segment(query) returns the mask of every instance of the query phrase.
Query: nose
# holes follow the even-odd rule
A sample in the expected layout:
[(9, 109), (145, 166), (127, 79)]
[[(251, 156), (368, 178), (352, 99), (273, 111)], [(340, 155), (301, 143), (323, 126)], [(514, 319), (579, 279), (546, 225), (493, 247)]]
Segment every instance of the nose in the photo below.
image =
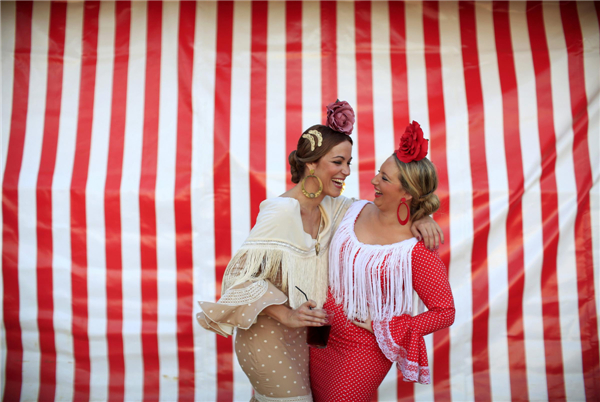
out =
[(342, 174), (346, 175), (344, 176), (349, 176), (350, 174), (350, 169), (349, 165), (345, 165), (347, 166), (344, 166), (342, 170)]
[(376, 174), (376, 177), (375, 175), (371, 181), (371, 184), (375, 186), (377, 183), (378, 182), (377, 179), (378, 176)]

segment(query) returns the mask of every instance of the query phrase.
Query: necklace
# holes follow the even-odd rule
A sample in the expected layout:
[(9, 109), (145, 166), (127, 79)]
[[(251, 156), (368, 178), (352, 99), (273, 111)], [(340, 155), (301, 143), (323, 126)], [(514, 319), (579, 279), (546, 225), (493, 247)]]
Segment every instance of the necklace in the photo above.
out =
[(321, 214), (318, 231), (316, 238), (315, 251), (317, 256), (319, 255), (320, 249), (320, 240), (319, 242), (320, 233), (322, 222), (322, 214)]

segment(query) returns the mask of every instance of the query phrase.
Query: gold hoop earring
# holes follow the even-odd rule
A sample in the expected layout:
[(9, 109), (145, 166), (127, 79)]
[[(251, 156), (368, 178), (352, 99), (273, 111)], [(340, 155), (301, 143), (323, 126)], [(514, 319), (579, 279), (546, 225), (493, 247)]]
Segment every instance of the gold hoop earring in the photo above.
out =
[[(323, 189), (323, 185), (321, 179), (315, 175), (314, 174), (314, 169), (311, 169), (309, 175), (305, 176), (301, 183), (301, 189), (303, 194), (308, 198), (315, 198), (319, 196), (322, 193)], [(319, 183), (319, 190), (315, 193), (309, 193), (305, 188), (305, 182), (308, 177), (313, 177), (317, 179)]]
[(340, 195), (342, 195), (344, 193), (346, 185), (345, 186), (345, 182), (343, 182), (341, 192), (340, 190)]

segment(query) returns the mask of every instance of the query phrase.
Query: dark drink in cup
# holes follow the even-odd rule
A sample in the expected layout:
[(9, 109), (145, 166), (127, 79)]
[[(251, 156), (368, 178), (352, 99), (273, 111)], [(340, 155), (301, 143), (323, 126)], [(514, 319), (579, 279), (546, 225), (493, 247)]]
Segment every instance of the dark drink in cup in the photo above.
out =
[(327, 315), (327, 323), (321, 326), (315, 327), (311, 326), (307, 328), (307, 345), (318, 348), (326, 348), (333, 320), (334, 313), (326, 310), (324, 310)]

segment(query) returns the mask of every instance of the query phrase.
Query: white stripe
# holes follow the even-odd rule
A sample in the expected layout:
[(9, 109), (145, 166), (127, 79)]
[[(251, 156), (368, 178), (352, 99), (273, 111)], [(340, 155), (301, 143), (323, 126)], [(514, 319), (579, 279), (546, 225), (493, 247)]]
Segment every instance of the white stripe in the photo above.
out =
[[(233, 17), (231, 93), (235, 95), (231, 97), (230, 133), (231, 137), (230, 148), (231, 211), (232, 247), (231, 251), (232, 255), (237, 251), (250, 232), (250, 216), (249, 159), (250, 85), (251, 15), (251, 3), (245, 2), (235, 2)], [(234, 379), (234, 400), (250, 400), (252, 393), (252, 388), (247, 377), (239, 365), (237, 359), (233, 357)], [(233, 341), (233, 337), (229, 339)]]
[(55, 170), (53, 179), (52, 194), (53, 240), (53, 268), (54, 326), (57, 357), (56, 372), (56, 400), (71, 400), (73, 396), (74, 359), (73, 351), (71, 283), (71, 238), (70, 193), (78, 120), (79, 91), (81, 70), (83, 14), (83, 3), (69, 3), (67, 7), (65, 46), (64, 60), (71, 60), (63, 66), (61, 111)]
[(266, 126), (266, 167), (267, 197), (278, 196), (286, 191), (285, 179), (288, 168), (285, 139), (286, 125), (285, 117), (286, 103), (286, 70), (285, 51), (286, 47), (285, 2), (272, 1), (268, 3), (267, 52), (267, 92), (266, 113), (267, 117)]
[(430, 129), (427, 88), (424, 41), (423, 20), (423, 4), (420, 2), (406, 2), (405, 7), (406, 49), (407, 77), (407, 84), (410, 121), (415, 120), (420, 124), (424, 132), (426, 138), (429, 138)]
[(6, 160), (10, 133), (12, 110), (14, 69), (15, 67), (14, 62), (16, 19), (16, 2), (3, 2), (0, 4), (1, 14), (1, 36), (2, 50), (0, 54), (0, 58), (2, 67), (2, 78), (0, 81), (2, 97), (2, 144), (2, 153), (1, 176), (3, 179)]
[[(390, 49), (390, 36), (389, 11), (387, 2), (372, 2), (371, 7), (371, 40), (373, 95), (373, 107), (375, 154), (375, 169), (377, 170), (392, 153), (394, 149), (394, 132), (392, 104), (392, 91)], [(378, 399), (383, 401), (388, 400), (395, 400), (397, 396), (397, 380), (398, 370), (394, 364), (383, 381), (378, 391)]]
[(179, 3), (163, 3), (162, 18), (161, 64), (160, 91), (160, 109), (156, 187), (156, 206), (157, 256), (158, 324), (157, 328), (160, 369), (160, 401), (170, 401), (176, 399), (178, 394), (178, 370), (177, 323), (176, 319), (177, 303), (176, 271), (174, 205), (175, 167), (177, 133), (178, 85), (177, 63), (178, 57)]
[[(353, 107), (356, 113), (357, 103), (357, 91), (355, 43), (355, 20), (354, 3), (339, 1), (337, 4), (337, 21), (336, 25), (337, 45), (337, 77), (338, 99), (347, 101)], [(346, 186), (344, 196), (359, 198), (359, 182), (358, 167), (359, 163), (358, 142), (359, 133), (357, 120), (352, 134), (352, 138), (354, 143), (352, 153), (352, 166), (353, 164), (352, 174), (345, 179)]]
[(560, 233), (557, 260), (557, 276), (565, 388), (567, 400), (585, 400), (584, 390), (578, 309), (577, 268), (575, 255), (574, 224), (577, 211), (576, 200), (577, 196), (573, 160), (573, 138), (568, 63), (565, 40), (558, 3), (544, 3), (544, 18), (551, 63), (552, 96), (554, 108), (554, 124), (556, 136), (556, 149), (557, 153), (556, 172), (558, 195)]
[(19, 283), (19, 315), (22, 335), (23, 357), (21, 398), (25, 400), (36, 399), (38, 395), (40, 372), (40, 360), (39, 337), (37, 322), (38, 313), (37, 306), (37, 234), (36, 187), (42, 147), (46, 99), (49, 19), (50, 11), (50, 3), (34, 3), (33, 7), (31, 53), (31, 65), (29, 81), (27, 120), (22, 162), (18, 186), (19, 190), (18, 199), (19, 267), (18, 271)]
[[(320, 19), (320, 2), (304, 1), (302, 3), (302, 130), (306, 130), (310, 126), (321, 123), (323, 110), (321, 103), (321, 42)], [(301, 133), (297, 133), (299, 138)]]
[(488, 345), (490, 368), (491, 392), (493, 400), (503, 401), (511, 399), (506, 321), (508, 301), (508, 288), (506, 223), (508, 207), (508, 183), (504, 144), (502, 102), (502, 94), (500, 85), (491, 2), (475, 2), (478, 50), (483, 99), (486, 149), (485, 153), (488, 169), (490, 224), (488, 243), (489, 324)]
[(131, 7), (130, 46), (130, 55), (128, 67), (126, 116), (124, 142), (122, 175), (120, 189), (121, 205), (122, 288), (123, 318), (123, 347), (125, 374), (124, 383), (124, 400), (143, 400), (144, 373), (141, 336), (142, 307), (141, 292), (141, 274), (139, 189), (140, 183), (143, 135), (145, 96), (146, 46), (146, 2), (132, 2)]
[(104, 198), (110, 131), (114, 53), (115, 22), (114, 2), (103, 2), (100, 6), (98, 26), (98, 46), (92, 129), (87, 183), (86, 188), (87, 253), (88, 263), (87, 271), (88, 275), (88, 328), (90, 363), (90, 400), (106, 400), (108, 396), (108, 350), (106, 336), (107, 323), (106, 312), (107, 305), (106, 294), (106, 260)]
[(447, 159), (450, 196), (450, 238), (452, 251), (449, 265), (449, 278), (456, 305), (461, 307), (456, 310), (455, 322), (450, 328), (450, 380), (452, 398), (458, 400), (474, 400), (472, 363), (472, 282), (464, 279), (471, 277), (471, 261), (473, 241), (473, 223), (472, 186), (471, 173), (468, 130), (469, 124), (465, 86), (458, 9), (458, 3), (441, 2), (439, 13), (440, 37), (442, 73), (444, 101), (447, 135)]
[(377, 390), (376, 396), (378, 401), (395, 401), (397, 398), (397, 388), (398, 374), (399, 372), (394, 363), (383, 380), (380, 386)]
[[(404, 2), (405, 12), (406, 50), (408, 104), (409, 118), (407, 124), (412, 120), (416, 120), (421, 124), (426, 138), (429, 138), (430, 132), (429, 115), (427, 97), (427, 91), (426, 72), (424, 54), (423, 11), (423, 6), (421, 2)], [(433, 387), (414, 386), (414, 397), (417, 402), (434, 400)], [(425, 337), (428, 351), (428, 360), (430, 368), (430, 372), (433, 380), (435, 362), (433, 358), (433, 353), (432, 336)]]
[[(10, 125), (12, 109), (13, 78), (14, 66), (15, 26), (16, 4), (13, 2), (0, 3), (1, 15), (1, 42), (2, 50), (0, 53), (0, 63), (2, 67), (2, 78), (0, 83), (2, 96), (1, 100), (2, 120), (2, 156), (0, 178), (3, 182), (10, 131)], [(4, 395), (6, 367), (6, 334), (4, 325), (3, 306), (3, 291), (4, 287), (2, 274), (0, 277), (0, 368), (0, 392)], [(3, 226), (2, 210), (0, 207), (0, 222)], [(2, 254), (3, 242), (0, 242), (0, 254)]]
[[(596, 308), (596, 315), (600, 314), (600, 233), (600, 56), (599, 52), (600, 46), (598, 21), (593, 2), (577, 2), (583, 37), (584, 55), (584, 69), (588, 108), (589, 127), (588, 132), (588, 142), (593, 182), (594, 183), (590, 192), (590, 202), (592, 237), (593, 266)], [(600, 333), (600, 317), (597, 317), (598, 333)]]
[[(197, 2), (197, 11), (193, 79), (193, 118), (191, 192), (191, 209), (193, 230), (194, 286), (194, 300), (215, 300), (216, 291), (215, 266), (213, 160), (213, 143), (214, 123), (216, 15), (217, 6), (215, 2)], [(216, 347), (216, 335), (201, 328), (199, 324), (194, 323), (195, 389), (195, 400), (216, 400), (216, 368), (217, 364)], [(198, 305), (194, 303), (195, 312), (200, 311)]]
[(511, 2), (510, 7), (510, 16), (511, 34), (518, 91), (519, 127), (525, 191), (522, 198), (524, 266), (523, 321), (527, 377), (529, 396), (530, 400), (544, 400), (548, 399), (547, 390), (543, 316), (542, 311), (542, 296), (541, 292), (543, 255), (544, 245), (542, 228), (540, 179), (541, 175), (541, 161), (538, 125), (538, 116), (535, 74), (530, 44), (525, 2)]
[(392, 103), (392, 78), (390, 54), (390, 20), (388, 2), (371, 2), (372, 60), (373, 100), (373, 111), (375, 138), (375, 154), (376, 164), (375, 169), (377, 170), (393, 152), (396, 147), (394, 143), (394, 128)]
[(230, 148), (231, 211), (232, 229), (232, 256), (246, 239), (250, 230), (249, 167), (249, 157), (250, 85), (250, 59), (251, 18), (250, 3), (244, 2), (235, 2), (233, 20), (231, 92), (236, 95), (231, 97), (230, 133), (231, 137)]

